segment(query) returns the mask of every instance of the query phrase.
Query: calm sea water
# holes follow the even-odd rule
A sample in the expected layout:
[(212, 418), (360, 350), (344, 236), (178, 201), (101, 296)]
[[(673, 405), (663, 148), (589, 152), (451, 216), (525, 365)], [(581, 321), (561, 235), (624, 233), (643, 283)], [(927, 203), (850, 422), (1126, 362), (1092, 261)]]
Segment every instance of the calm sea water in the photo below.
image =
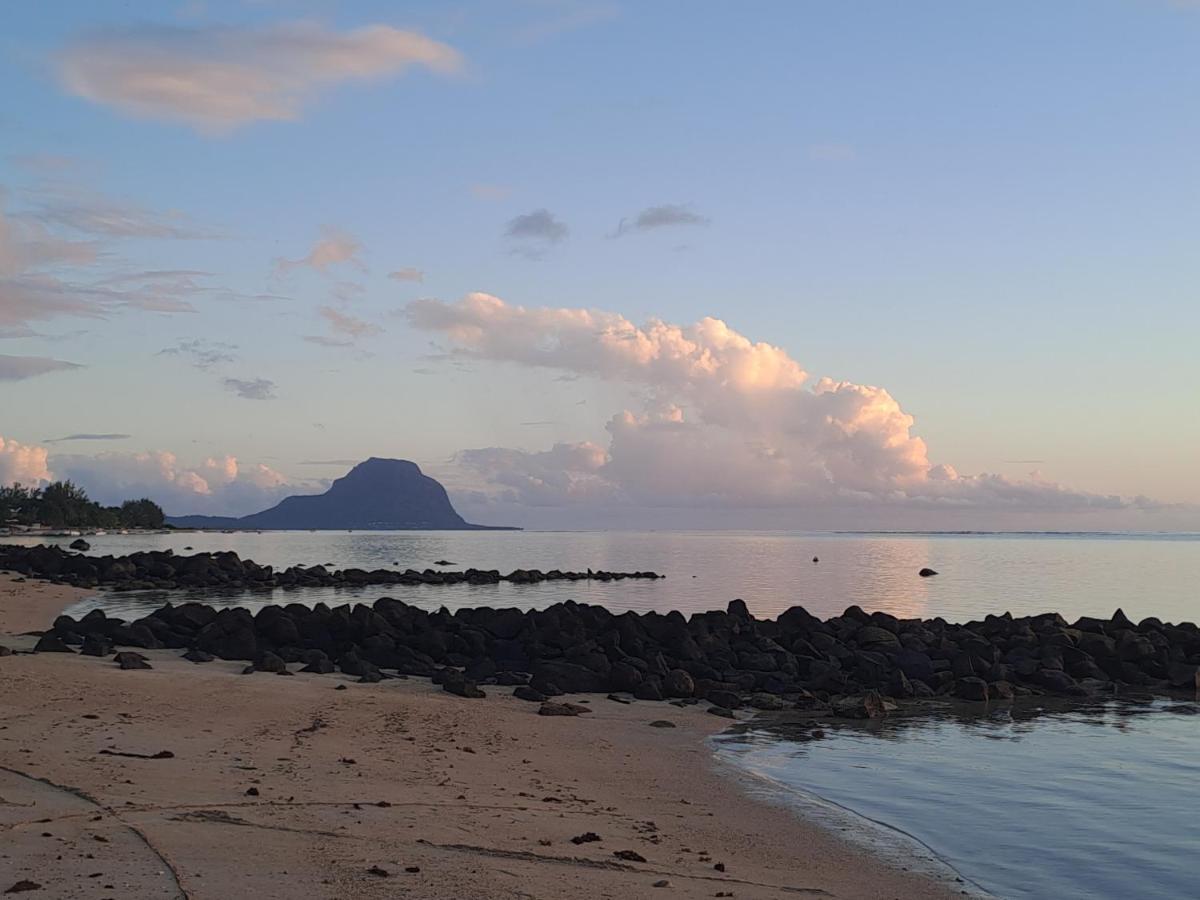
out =
[[(535, 585), (393, 586), (230, 596), (224, 601), (253, 607), (262, 603), (372, 600), (384, 593), (423, 606), (504, 605), (539, 607), (570, 598), (619, 610), (698, 611), (722, 607), (739, 596), (757, 616), (772, 617), (796, 603), (823, 617), (838, 614), (851, 604), (904, 616), (940, 616), (956, 622), (1007, 610), (1017, 614), (1057, 610), (1068, 616), (1107, 616), (1120, 606), (1133, 618), (1155, 615), (1165, 620), (1196, 619), (1200, 608), (1200, 535), (1126, 536), (919, 536), (717, 532), (268, 532), (225, 534), (106, 535), (88, 538), (93, 554), (124, 553), (139, 549), (235, 550), (245, 558), (280, 567), (294, 564), (425, 569), (441, 558), (454, 562), (454, 567), (654, 570), (668, 577), (657, 581), (547, 583)], [(117, 613), (132, 613), (161, 603), (161, 595), (143, 598), (106, 595), (99, 604)], [(936, 579), (916, 576), (922, 566), (940, 571)]]
[(715, 740), (719, 757), (755, 777), (767, 797), (789, 803), (895, 858), (911, 862), (932, 853), (988, 893), (1005, 898), (1133, 898), (1173, 900), (1200, 896), (1200, 879), (1194, 867), (1200, 848), (1195, 816), (1200, 807), (1200, 706), (1194, 703), (1107, 703), (1088, 708), (992, 710), (990, 715), (890, 719), (868, 727), (821, 724), (825, 737), (805, 740), (812, 727), (757, 726), (743, 734), (727, 734)]
[[(971, 883), (1004, 898), (1200, 898), (1200, 879), (1193, 870), (1200, 843), (1194, 820), (1200, 805), (1200, 718), (1194, 705), (1110, 703), (1082, 710), (996, 709), (990, 717), (895, 718), (869, 728), (826, 725), (823, 739), (803, 740), (808, 731), (757, 721), (752, 729), (716, 741), (718, 756), (746, 773), (771, 797), (878, 847), (890, 847), (908, 863), (923, 856), (949, 864)], [(236, 534), (107, 535), (89, 539), (93, 553), (126, 553), (137, 549), (232, 550), (261, 563), (425, 569), (446, 558), (458, 568), (654, 569), (666, 580), (522, 585), (381, 587), (238, 594), (205, 600), (253, 607), (272, 602), (367, 602), (385, 594), (429, 608), (492, 604), (536, 608), (570, 598), (619, 610), (697, 611), (718, 608), (738, 596), (760, 617), (771, 617), (796, 603), (825, 618), (852, 604), (897, 614), (963, 621), (998, 612), (1109, 616), (1119, 606), (1135, 619), (1152, 615), (1171, 621), (1200, 619), (1200, 535), (856, 535), (783, 533), (279, 532)], [(162, 603), (164, 595), (98, 595), (68, 610), (77, 615), (97, 605), (116, 615), (140, 615)], [(916, 572), (927, 565), (942, 574), (922, 580)]]

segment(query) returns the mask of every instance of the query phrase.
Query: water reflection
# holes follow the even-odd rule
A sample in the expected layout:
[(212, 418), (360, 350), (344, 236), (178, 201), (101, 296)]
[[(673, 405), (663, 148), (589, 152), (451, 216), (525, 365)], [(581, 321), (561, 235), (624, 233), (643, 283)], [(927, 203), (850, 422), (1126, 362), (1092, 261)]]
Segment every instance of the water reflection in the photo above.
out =
[(906, 741), (923, 729), (942, 730), (948, 725), (956, 726), (969, 736), (997, 740), (1019, 740), (1039, 727), (1055, 724), (1057, 718), (1074, 725), (1113, 729), (1129, 733), (1148, 716), (1168, 714), (1186, 716), (1200, 715), (1200, 703), (1193, 701), (1171, 701), (1145, 697), (1082, 702), (1065, 698), (1039, 698), (1035, 701), (1019, 700), (986, 706), (981, 704), (934, 703), (921, 710), (873, 720), (849, 720), (807, 716), (797, 718), (786, 713), (760, 715), (752, 721), (730, 727), (720, 739), (731, 744), (795, 744), (796, 754), (809, 753), (808, 742), (860, 737), (891, 741)]
[(1196, 701), (1134, 700), (1076, 704), (1020, 703), (984, 711), (949, 705), (932, 714), (900, 716), (865, 724), (758, 720), (715, 741), (720, 757), (753, 774), (778, 798), (816, 798), (857, 814), (860, 829), (865, 821), (884, 823), (932, 849), (951, 866), (1000, 897), (1112, 898), (1171, 898), (1195, 895), (1193, 815), (1200, 802), (1200, 707)]

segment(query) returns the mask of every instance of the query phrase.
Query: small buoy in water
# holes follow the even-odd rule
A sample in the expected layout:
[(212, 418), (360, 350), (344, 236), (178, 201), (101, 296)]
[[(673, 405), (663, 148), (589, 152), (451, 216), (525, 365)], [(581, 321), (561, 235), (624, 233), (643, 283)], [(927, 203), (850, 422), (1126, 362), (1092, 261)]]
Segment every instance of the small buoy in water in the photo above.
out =
[(938, 572), (930, 568), (923, 568), (918, 571), (919, 576), (924, 577), (936, 576)]
[(813, 564), (819, 563), (819, 559), (816, 555), (812, 559)]

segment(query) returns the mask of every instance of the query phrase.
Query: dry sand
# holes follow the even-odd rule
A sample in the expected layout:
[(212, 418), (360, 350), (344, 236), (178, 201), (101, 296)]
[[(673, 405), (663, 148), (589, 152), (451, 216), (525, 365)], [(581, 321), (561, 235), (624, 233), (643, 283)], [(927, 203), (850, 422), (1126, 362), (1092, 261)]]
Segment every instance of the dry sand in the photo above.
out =
[[(729, 723), (699, 710), (655, 703), (618, 704), (597, 696), (586, 698), (595, 712), (575, 718), (543, 717), (504, 688), (490, 688), (487, 700), (461, 700), (417, 678), (364, 686), (345, 676), (241, 675), (242, 663), (193, 664), (171, 651), (154, 651), (151, 671), (122, 671), (108, 660), (61, 654), (16, 655), (0, 659), (0, 892), (25, 879), (42, 886), (31, 898), (499, 898), (784, 897), (934, 898), (960, 895), (961, 886), (894, 869), (783, 809), (754, 801), (737, 778), (719, 772), (704, 739)], [(43, 628), (78, 594), (65, 588), (0, 578), (0, 634)], [(0, 642), (19, 650), (32, 645), (32, 638), (3, 637)], [(171, 752), (158, 760), (110, 754)], [(620, 860), (613, 853), (628, 849), (645, 860)], [(588, 832), (601, 840), (575, 844), (570, 839)], [(676, 728), (649, 727), (653, 720), (671, 720)]]

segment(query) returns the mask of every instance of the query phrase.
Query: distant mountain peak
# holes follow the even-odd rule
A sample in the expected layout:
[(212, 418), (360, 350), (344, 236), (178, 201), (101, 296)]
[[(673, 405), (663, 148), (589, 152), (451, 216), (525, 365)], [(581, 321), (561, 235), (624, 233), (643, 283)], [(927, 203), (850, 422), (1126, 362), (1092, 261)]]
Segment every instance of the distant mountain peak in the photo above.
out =
[(333, 482), (325, 493), (317, 495), (296, 495), (288, 497), (269, 509), (239, 518), (195, 516), (169, 517), (170, 524), (182, 527), (203, 527), (310, 530), (484, 530), (493, 527), (468, 524), (454, 509), (444, 488), (438, 481), (424, 474), (416, 463), (402, 459), (370, 457)]

